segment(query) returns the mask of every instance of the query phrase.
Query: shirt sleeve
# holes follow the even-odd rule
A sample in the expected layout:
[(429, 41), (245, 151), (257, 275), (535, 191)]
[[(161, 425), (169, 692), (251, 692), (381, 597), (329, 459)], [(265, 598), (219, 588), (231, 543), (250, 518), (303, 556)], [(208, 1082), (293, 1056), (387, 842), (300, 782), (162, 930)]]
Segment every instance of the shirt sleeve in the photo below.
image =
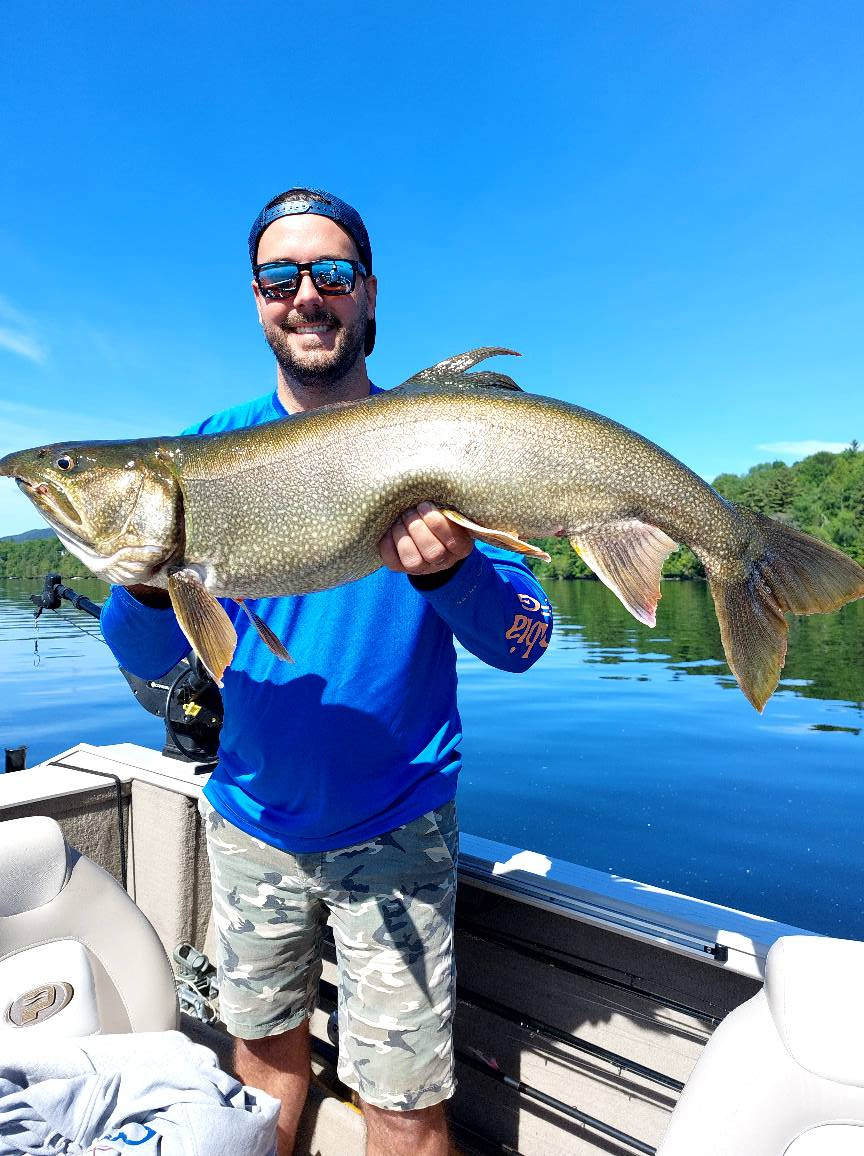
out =
[(553, 625), (551, 608), (544, 591), (527, 566), (514, 554), (479, 542), (449, 579), (429, 589), (415, 579), (413, 583), (450, 627), (458, 641), (473, 654), (489, 665), (512, 672), (526, 671), (545, 651), (549, 644)]
[(172, 608), (159, 609), (146, 606), (139, 602), (123, 586), (114, 586), (102, 607), (100, 623), (103, 636), (119, 665), (141, 678), (151, 679), (160, 677), (178, 663), (182, 657), (190, 651), (190, 647), (178, 624)]

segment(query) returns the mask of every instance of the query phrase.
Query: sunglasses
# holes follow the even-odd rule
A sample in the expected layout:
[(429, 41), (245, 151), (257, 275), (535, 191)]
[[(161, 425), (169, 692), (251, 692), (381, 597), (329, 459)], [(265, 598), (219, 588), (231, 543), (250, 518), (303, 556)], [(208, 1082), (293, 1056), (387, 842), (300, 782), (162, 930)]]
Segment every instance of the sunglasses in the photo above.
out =
[(268, 299), (279, 299), (295, 294), (299, 289), (304, 271), (308, 272), (317, 291), (323, 295), (346, 295), (354, 290), (357, 272), (363, 277), (367, 276), (366, 268), (361, 262), (345, 259), (322, 258), (311, 262), (301, 263), (288, 260), (281, 260), (255, 265), (253, 270), (256, 283), (263, 296)]

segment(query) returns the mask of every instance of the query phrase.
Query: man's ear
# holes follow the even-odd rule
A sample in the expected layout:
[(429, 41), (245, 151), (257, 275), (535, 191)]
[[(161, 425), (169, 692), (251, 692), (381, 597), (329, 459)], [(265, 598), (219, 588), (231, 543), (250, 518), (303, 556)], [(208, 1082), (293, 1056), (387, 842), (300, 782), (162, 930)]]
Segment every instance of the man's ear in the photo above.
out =
[(377, 299), (377, 278), (370, 274), (365, 280), (366, 291), (367, 295), (367, 318), (370, 320), (375, 317), (375, 310)]
[(259, 324), (263, 326), (263, 319), (262, 312), (264, 301), (256, 281), (253, 277), (251, 284), (255, 300), (256, 308), (258, 314)]

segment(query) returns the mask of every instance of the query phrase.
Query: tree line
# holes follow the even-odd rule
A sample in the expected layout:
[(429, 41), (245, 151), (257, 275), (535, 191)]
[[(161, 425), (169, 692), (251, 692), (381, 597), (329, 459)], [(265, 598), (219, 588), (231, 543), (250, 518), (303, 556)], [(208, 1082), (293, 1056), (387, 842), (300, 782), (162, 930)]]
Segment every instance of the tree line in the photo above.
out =
[(69, 553), (56, 536), (19, 542), (0, 541), (0, 577), (10, 577), (27, 579), (43, 577), (47, 572), (60, 572), (66, 578), (91, 575), (83, 563)]
[[(818, 452), (789, 467), (781, 461), (759, 464), (743, 475), (721, 474), (712, 484), (723, 497), (796, 527), (838, 547), (864, 565), (864, 455), (856, 441), (841, 453)], [(52, 570), (68, 578), (88, 575), (85, 566), (65, 549), (56, 537), (18, 542), (0, 541), (0, 577), (39, 578)], [(582, 578), (591, 574), (566, 539), (550, 538), (537, 541), (552, 557), (549, 563), (536, 559), (527, 559), (538, 578)], [(686, 578), (705, 577), (702, 565), (689, 549), (682, 547), (669, 556), (664, 566), (664, 576)]]

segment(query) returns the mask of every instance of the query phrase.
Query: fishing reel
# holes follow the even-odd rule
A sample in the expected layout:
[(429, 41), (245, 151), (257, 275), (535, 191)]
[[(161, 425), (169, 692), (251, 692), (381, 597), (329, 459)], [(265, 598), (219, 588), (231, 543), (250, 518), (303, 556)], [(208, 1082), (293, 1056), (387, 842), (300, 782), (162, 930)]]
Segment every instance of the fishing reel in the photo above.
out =
[(166, 740), (162, 752), (165, 756), (201, 764), (201, 771), (208, 771), (215, 761), (223, 715), (223, 706), (220, 691), (194, 653), (190, 653), (161, 679), (145, 680), (122, 667), (119, 668), (138, 702), (150, 713), (162, 718), (165, 724)]

